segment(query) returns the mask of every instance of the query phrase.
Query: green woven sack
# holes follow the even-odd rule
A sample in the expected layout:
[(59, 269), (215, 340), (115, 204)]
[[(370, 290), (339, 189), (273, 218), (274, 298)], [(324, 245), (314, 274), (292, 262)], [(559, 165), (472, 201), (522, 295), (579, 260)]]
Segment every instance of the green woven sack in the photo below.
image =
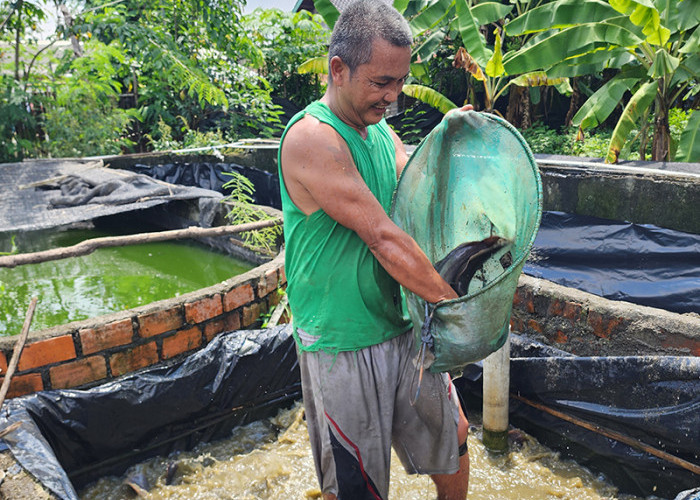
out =
[(482, 359), (502, 346), (508, 334), (512, 303), (519, 276), (530, 250), (540, 223), (542, 207), (542, 189), (540, 175), (532, 153), (523, 138), (508, 122), (491, 114), (455, 111), (449, 114), (421, 143), (412, 155), (400, 178), (394, 197), (391, 213), (393, 221), (415, 239), (434, 265), (456, 247), (466, 242), (476, 242), (494, 236), (507, 240), (508, 244), (488, 257), (469, 282), (466, 294), (457, 299), (444, 302), (434, 309), (418, 296), (405, 289), (408, 311), (413, 322), (416, 341), (427, 355), (424, 365), (434, 372), (459, 372), (468, 364)]

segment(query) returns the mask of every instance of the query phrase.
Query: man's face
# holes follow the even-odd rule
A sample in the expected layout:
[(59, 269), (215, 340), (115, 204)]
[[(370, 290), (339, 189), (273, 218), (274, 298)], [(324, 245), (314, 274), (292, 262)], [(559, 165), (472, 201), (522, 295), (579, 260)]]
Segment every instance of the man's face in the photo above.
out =
[(382, 39), (378, 39), (373, 42), (372, 58), (368, 63), (358, 66), (351, 76), (346, 71), (346, 77), (341, 84), (339, 96), (343, 101), (343, 106), (345, 118), (350, 121), (350, 125), (359, 128), (378, 123), (384, 115), (387, 107), (396, 100), (401, 91), (410, 68), (411, 52), (410, 47), (397, 47)]

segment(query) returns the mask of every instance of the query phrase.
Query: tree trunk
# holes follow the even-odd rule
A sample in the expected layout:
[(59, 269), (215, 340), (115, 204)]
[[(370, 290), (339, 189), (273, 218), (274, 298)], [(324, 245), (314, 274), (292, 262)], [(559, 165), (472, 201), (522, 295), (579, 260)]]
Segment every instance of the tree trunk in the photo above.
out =
[(668, 104), (664, 96), (657, 95), (655, 105), (655, 110), (654, 129), (652, 145), (652, 161), (670, 161), (670, 129), (668, 115)]
[(573, 91), (572, 95), (570, 99), (570, 105), (565, 118), (565, 126), (568, 127), (572, 126), (572, 122), (573, 118), (578, 111), (580, 107), (581, 94), (578, 85), (578, 79), (579, 78), (575, 77), (571, 79), (571, 84)]
[[(67, 7), (64, 3), (59, 4), (59, 8), (64, 18), (64, 21), (69, 32), (72, 28), (73, 24), (73, 19), (71, 14)], [(83, 51), (79, 41), (75, 35), (71, 35), (70, 38), (73, 51), (76, 58), (82, 57)]]
[(15, 59), (14, 78), (16, 82), (20, 80), (19, 70), (20, 64), (20, 52), (21, 30), (22, 27), (21, 18), (23, 4), (23, 0), (20, 0), (16, 8), (17, 16), (17, 21), (15, 37)]
[(529, 88), (512, 85), (510, 88), (509, 97), (509, 102), (506, 113), (506, 120), (515, 127), (521, 129), (528, 129), (531, 125)]

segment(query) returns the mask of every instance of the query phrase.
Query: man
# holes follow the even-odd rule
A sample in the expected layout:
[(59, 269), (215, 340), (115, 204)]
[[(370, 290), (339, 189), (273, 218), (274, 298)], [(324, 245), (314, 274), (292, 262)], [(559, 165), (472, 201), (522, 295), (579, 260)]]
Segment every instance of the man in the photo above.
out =
[(408, 24), (397, 11), (380, 0), (357, 0), (342, 13), (335, 26), (329, 48), (329, 85), (325, 95), (291, 120), (282, 139), (279, 158), (282, 198), (285, 224), (287, 291), (294, 320), (308, 429), (319, 480), (325, 500), (387, 499), (388, 495), (391, 445), (409, 473), (431, 474), (440, 499), (463, 500), (467, 492), (469, 465), (466, 443), (468, 424), (457, 400), (457, 394), (446, 374), (424, 373), (417, 402), (411, 399), (415, 393), (416, 353), (410, 322), (403, 311), (399, 283), (432, 304), (458, 297), (436, 271), (413, 239), (391, 222), (388, 213), (399, 174), (408, 160), (403, 144), (382, 118), (388, 106), (396, 100), (409, 73), (412, 37)]

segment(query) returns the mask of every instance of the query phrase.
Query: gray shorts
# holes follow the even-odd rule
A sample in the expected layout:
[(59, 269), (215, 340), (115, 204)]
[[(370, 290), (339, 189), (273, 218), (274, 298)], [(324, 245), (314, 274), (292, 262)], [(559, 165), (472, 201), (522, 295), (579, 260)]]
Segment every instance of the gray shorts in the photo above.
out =
[[(459, 470), (457, 427), (459, 419), (459, 404), (456, 391), (447, 374), (436, 374), (424, 371), (418, 399), (412, 406), (417, 378), (413, 335), (410, 331), (389, 341), (354, 352), (341, 352), (336, 355), (323, 352), (299, 352), (299, 358), (307, 425), (318, 478), (323, 492), (337, 495), (340, 500), (387, 499), (389, 487), (391, 445), (408, 473), (435, 474), (452, 474)], [(302, 345), (311, 345), (317, 338), (297, 329)]]

